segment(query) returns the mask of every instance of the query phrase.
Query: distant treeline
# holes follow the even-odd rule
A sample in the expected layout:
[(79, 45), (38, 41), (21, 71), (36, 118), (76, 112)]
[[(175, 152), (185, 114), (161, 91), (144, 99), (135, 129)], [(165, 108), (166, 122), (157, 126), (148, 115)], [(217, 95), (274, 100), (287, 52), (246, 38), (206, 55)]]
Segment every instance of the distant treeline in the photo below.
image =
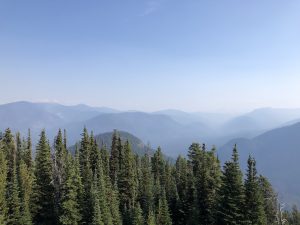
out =
[[(194, 142), (189, 148), (187, 159), (179, 156), (174, 164), (165, 160), (160, 148), (152, 155), (139, 156), (132, 151), (128, 141), (122, 142), (116, 130), (113, 135), (111, 149), (99, 148), (93, 135), (84, 128), (80, 144), (73, 155), (68, 151), (66, 133), (59, 130), (53, 144), (49, 143), (45, 131), (41, 132), (39, 141), (36, 147), (34, 160), (32, 156), (32, 147), (30, 134), (24, 139), (17, 133), (14, 137), (9, 128), (0, 136), (0, 225), (54, 225), (58, 224), (67, 225), (88, 224), (95, 225), (172, 225), (266, 225), (279, 224), (280, 211), (277, 206), (277, 199), (271, 185), (266, 178), (257, 174), (255, 160), (250, 156), (248, 160), (248, 167), (244, 181), (239, 165), (237, 147), (233, 148), (232, 158), (221, 168), (215, 149), (207, 150), (205, 146)], [(282, 217), (288, 218), (291, 224), (299, 224), (299, 213), (295, 208), (292, 213), (283, 213)]]

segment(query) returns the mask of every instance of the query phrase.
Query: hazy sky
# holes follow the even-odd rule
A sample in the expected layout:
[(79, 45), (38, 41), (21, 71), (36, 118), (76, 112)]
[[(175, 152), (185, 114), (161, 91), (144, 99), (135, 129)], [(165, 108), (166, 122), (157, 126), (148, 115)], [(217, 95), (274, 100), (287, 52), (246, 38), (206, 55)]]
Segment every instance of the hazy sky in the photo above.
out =
[(300, 0), (294, 0), (118, 0), (0, 0), (0, 103), (22, 100), (37, 101), (55, 101), (66, 104), (84, 103), (96, 106), (106, 106), (121, 109), (135, 109), (148, 111), (169, 108), (174, 108), (189, 111), (241, 111), (265, 106), (282, 107), (300, 107)]

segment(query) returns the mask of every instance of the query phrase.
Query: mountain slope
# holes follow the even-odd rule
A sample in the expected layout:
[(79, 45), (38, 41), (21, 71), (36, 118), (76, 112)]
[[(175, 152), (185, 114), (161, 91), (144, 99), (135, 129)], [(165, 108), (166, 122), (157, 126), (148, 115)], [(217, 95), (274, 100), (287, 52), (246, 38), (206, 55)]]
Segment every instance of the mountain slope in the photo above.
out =
[(239, 150), (241, 162), (244, 164), (249, 154), (253, 155), (257, 161), (259, 171), (268, 177), (269, 177), (272, 182), (284, 196), (289, 202), (295, 201), (300, 205), (300, 180), (299, 176), (300, 172), (299, 162), (300, 156), (300, 122), (293, 125), (275, 129), (269, 131), (251, 139), (240, 138), (232, 140), (218, 150), (219, 156), (222, 161), (229, 159), (232, 148), (234, 144), (237, 144)]

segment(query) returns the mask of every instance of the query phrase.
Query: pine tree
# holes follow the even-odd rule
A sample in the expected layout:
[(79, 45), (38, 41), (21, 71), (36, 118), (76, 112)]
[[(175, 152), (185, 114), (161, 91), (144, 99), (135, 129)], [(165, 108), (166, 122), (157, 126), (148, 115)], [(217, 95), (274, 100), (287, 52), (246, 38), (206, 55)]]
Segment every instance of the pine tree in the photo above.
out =
[(24, 152), (23, 159), (25, 163), (30, 170), (32, 169), (32, 151), (31, 134), (29, 129), (28, 131), (28, 135), (26, 143), (25, 151)]
[(156, 225), (155, 216), (153, 212), (154, 211), (149, 211), (147, 218), (147, 223), (145, 224), (150, 225)]
[(99, 198), (98, 187), (98, 180), (97, 173), (95, 173), (93, 181), (93, 184), (91, 188), (91, 193), (93, 201), (93, 205), (92, 212), (93, 210), (92, 221), (91, 225), (104, 225), (104, 224), (101, 211)]
[(78, 180), (81, 179), (77, 176), (80, 175), (76, 173), (76, 163), (70, 154), (66, 157), (65, 166), (65, 179), (66, 179), (62, 186), (61, 193), (61, 201), (59, 217), (60, 224), (65, 225), (76, 225), (80, 224), (81, 217), (80, 213), (79, 204), (78, 198), (79, 200), (79, 194), (80, 186), (78, 186)]
[(140, 185), (138, 189), (139, 191), (139, 200), (141, 204), (141, 207), (144, 213), (144, 216), (147, 216), (154, 206), (153, 186), (154, 180), (153, 182), (153, 177), (151, 171), (151, 166), (149, 156), (146, 154), (141, 160), (141, 170)]
[(6, 129), (4, 136), (2, 140), (4, 148), (4, 153), (5, 151), (8, 165), (7, 181), (6, 198), (8, 209), (8, 224), (16, 225), (20, 224), (20, 208), (19, 189), (17, 173), (17, 151), (13, 136), (10, 130), (11, 129)]
[(135, 202), (135, 193), (136, 191), (134, 175), (134, 165), (133, 167), (134, 160), (132, 152), (130, 145), (128, 141), (126, 141), (123, 149), (119, 159), (120, 166), (118, 182), (118, 187), (120, 202), (120, 209), (124, 220), (123, 223), (125, 224), (129, 224), (131, 219), (130, 216), (130, 212), (131, 212)]
[(97, 154), (96, 159), (97, 157), (97, 160), (95, 168), (95, 174), (97, 178), (97, 196), (99, 203), (98, 202), (101, 212), (101, 216), (102, 220), (105, 225), (112, 225), (113, 223), (111, 212), (108, 205), (109, 199), (107, 199), (108, 195), (107, 194), (108, 190), (106, 189), (107, 185), (106, 184), (107, 180), (106, 179), (110, 175), (106, 174), (106, 176), (103, 172), (103, 164), (100, 151), (98, 149), (95, 153)]
[(90, 139), (86, 128), (84, 128), (80, 145), (79, 154), (80, 172), (82, 180), (83, 189), (82, 192), (81, 201), (81, 205), (80, 207), (82, 211), (82, 219), (81, 223), (84, 224), (90, 224), (92, 221), (92, 213), (91, 209), (93, 205), (92, 197), (91, 194), (92, 180), (93, 178), (92, 171), (90, 163), (90, 154), (91, 148)]
[(31, 170), (25, 162), (22, 159), (20, 163), (19, 174), (20, 189), (21, 209), (21, 218), (20, 220), (22, 225), (31, 225), (32, 223), (32, 216), (30, 210), (30, 200), (32, 195), (33, 175)]
[(259, 185), (256, 168), (256, 163), (254, 159), (250, 156), (249, 156), (248, 160), (248, 164), (247, 177), (245, 181), (245, 206), (247, 223), (253, 225), (265, 225), (266, 223), (266, 219), (264, 210), (263, 205), (263, 201)]
[(35, 166), (35, 178), (36, 176), (34, 191), (35, 196), (34, 197), (34, 202), (36, 211), (34, 217), (34, 223), (41, 225), (51, 225), (56, 224), (57, 220), (55, 213), (55, 191), (53, 183), (54, 183), (53, 178), (53, 166), (51, 156), (50, 147), (46, 137), (44, 129), (41, 133), (39, 142), (36, 149)]
[(259, 177), (259, 181), (260, 191), (261, 191), (264, 203), (263, 202), (264, 207), (264, 211), (266, 216), (266, 220), (267, 220), (266, 224), (270, 225), (274, 225), (276, 223), (277, 203), (277, 195), (273, 189), (270, 183), (267, 179), (267, 178), (260, 175)]
[(134, 207), (133, 212), (132, 225), (144, 225), (145, 223), (143, 215), (143, 212), (139, 203), (136, 203), (138, 204)]
[(54, 147), (55, 154), (54, 161), (54, 174), (53, 172), (54, 179), (55, 195), (56, 213), (59, 217), (59, 211), (61, 211), (62, 192), (63, 186), (66, 181), (66, 175), (67, 155), (67, 149), (65, 149), (65, 146), (61, 130), (60, 128), (56, 137), (55, 136)]
[(232, 159), (231, 161), (225, 163), (223, 171), (222, 181), (222, 185), (220, 189), (219, 212), (219, 218), (218, 225), (240, 225), (245, 224), (245, 216), (243, 211), (245, 198), (244, 193), (244, 188), (242, 178), (242, 173), (239, 166), (238, 157), (238, 153), (235, 145), (233, 150)]
[(116, 130), (114, 130), (112, 138), (111, 152), (110, 157), (110, 164), (109, 162), (110, 168), (110, 178), (112, 182), (113, 187), (114, 186), (117, 184), (117, 180), (119, 172), (119, 166), (120, 148), (121, 148), (119, 139), (118, 134)]
[(3, 151), (2, 141), (0, 141), (0, 224), (6, 225), (7, 223), (7, 215), (8, 211), (7, 207), (6, 196), (7, 176), (7, 161), (6, 159), (4, 149)]
[(157, 211), (156, 220), (156, 224), (159, 225), (172, 225), (172, 221), (170, 215), (168, 204), (166, 197), (165, 191), (163, 189), (161, 198), (159, 200)]

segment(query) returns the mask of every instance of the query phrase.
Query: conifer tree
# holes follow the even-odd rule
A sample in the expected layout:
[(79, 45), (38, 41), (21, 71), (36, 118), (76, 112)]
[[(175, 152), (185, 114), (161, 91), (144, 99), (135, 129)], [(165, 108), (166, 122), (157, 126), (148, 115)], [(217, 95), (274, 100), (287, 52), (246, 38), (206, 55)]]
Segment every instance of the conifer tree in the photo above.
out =
[(91, 193), (93, 202), (93, 206), (92, 211), (93, 211), (92, 220), (92, 225), (104, 225), (104, 224), (101, 211), (100, 204), (98, 189), (98, 182), (97, 171), (94, 175), (93, 182), (93, 184), (91, 188)]
[(145, 223), (143, 215), (143, 212), (139, 203), (136, 203), (138, 204), (134, 207), (133, 212), (132, 225), (144, 225)]
[(17, 173), (17, 151), (14, 139), (10, 129), (6, 129), (4, 136), (2, 140), (4, 148), (4, 150), (7, 160), (8, 166), (7, 181), (6, 198), (8, 209), (8, 219), (7, 224), (17, 225), (20, 224), (20, 208), (19, 189)]
[(159, 200), (156, 217), (156, 224), (159, 225), (172, 225), (172, 221), (170, 215), (168, 204), (166, 197), (165, 191), (163, 189), (161, 198)]
[(156, 225), (155, 216), (153, 212), (154, 211), (149, 211), (147, 218), (147, 223), (145, 224), (150, 225)]
[(55, 193), (53, 177), (53, 165), (51, 157), (50, 147), (46, 137), (45, 129), (41, 133), (39, 142), (36, 149), (35, 166), (35, 174), (36, 180), (35, 178), (34, 195), (34, 202), (36, 211), (34, 215), (34, 220), (35, 224), (44, 225), (51, 225), (56, 224), (57, 220), (55, 213)]
[(266, 220), (267, 220), (266, 224), (270, 225), (274, 225), (276, 221), (277, 207), (277, 194), (276, 194), (267, 178), (261, 175), (259, 177), (259, 183), (261, 194), (262, 192), (264, 211), (266, 216)]
[(244, 193), (244, 188), (242, 178), (242, 173), (239, 166), (238, 157), (238, 153), (235, 145), (233, 152), (231, 161), (225, 163), (223, 171), (222, 181), (222, 185), (220, 189), (219, 212), (218, 225), (240, 225), (245, 224), (244, 205), (245, 198)]
[(145, 218), (153, 208), (154, 207), (153, 184), (154, 186), (153, 177), (151, 171), (151, 165), (150, 160), (148, 155), (146, 154), (141, 160), (141, 173), (139, 191), (139, 200), (141, 204), (141, 207), (144, 213)]
[(33, 164), (32, 157), (32, 146), (31, 137), (30, 128), (28, 131), (28, 135), (27, 139), (24, 153), (23, 158), (24, 161), (27, 166), (31, 171), (32, 169), (32, 162)]
[(32, 217), (30, 209), (31, 205), (30, 206), (30, 201), (32, 194), (33, 178), (34, 180), (33, 175), (31, 170), (26, 163), (22, 159), (20, 163), (19, 174), (20, 195), (21, 205), (21, 218), (20, 220), (22, 225), (31, 225), (32, 223)]
[(92, 221), (92, 212), (91, 208), (93, 207), (93, 203), (91, 194), (92, 182), (93, 178), (92, 171), (90, 163), (90, 154), (91, 148), (90, 139), (86, 128), (84, 128), (80, 145), (79, 153), (80, 171), (81, 176), (82, 180), (83, 189), (81, 199), (81, 205), (80, 207), (82, 211), (82, 224), (90, 224)]
[(66, 181), (66, 168), (68, 159), (67, 158), (67, 149), (65, 149), (65, 146), (61, 130), (60, 128), (56, 137), (55, 136), (54, 147), (55, 154), (54, 157), (54, 171), (53, 175), (54, 177), (55, 197), (55, 201), (56, 205), (55, 210), (56, 208), (56, 213), (59, 217), (59, 211), (61, 211), (62, 193), (63, 186)]
[(60, 207), (59, 220), (60, 224), (65, 225), (76, 225), (80, 224), (81, 216), (79, 206), (79, 190), (80, 186), (78, 186), (79, 181), (80, 177), (77, 176), (80, 175), (76, 173), (76, 163), (75, 161), (70, 154), (66, 157), (65, 166), (65, 181), (62, 186), (61, 193), (61, 202)]
[(110, 164), (109, 162), (110, 168), (110, 178), (112, 182), (113, 187), (114, 186), (117, 184), (117, 180), (119, 172), (119, 165), (120, 167), (119, 161), (120, 151), (119, 153), (120, 148), (121, 148), (119, 139), (118, 134), (116, 130), (114, 130), (112, 138), (111, 152), (110, 157)]
[(7, 176), (7, 161), (6, 159), (4, 150), (3, 149), (2, 142), (0, 139), (0, 224), (6, 225), (7, 223), (7, 215), (8, 211), (7, 207), (6, 196)]
[(124, 145), (124, 147), (119, 159), (120, 166), (118, 182), (118, 187), (120, 202), (120, 209), (124, 220), (124, 224), (128, 224), (129, 223), (125, 221), (130, 221), (131, 219), (129, 216), (133, 206), (134, 206), (135, 200), (135, 191), (136, 191), (134, 175), (134, 165), (133, 167), (134, 160), (132, 152), (130, 145), (128, 141), (126, 141)]
[(259, 185), (256, 168), (256, 163), (254, 159), (250, 156), (249, 155), (248, 162), (248, 168), (245, 183), (245, 206), (247, 223), (253, 225), (265, 225), (266, 223), (266, 219), (264, 210), (263, 206), (263, 202), (262, 195), (260, 190)]

